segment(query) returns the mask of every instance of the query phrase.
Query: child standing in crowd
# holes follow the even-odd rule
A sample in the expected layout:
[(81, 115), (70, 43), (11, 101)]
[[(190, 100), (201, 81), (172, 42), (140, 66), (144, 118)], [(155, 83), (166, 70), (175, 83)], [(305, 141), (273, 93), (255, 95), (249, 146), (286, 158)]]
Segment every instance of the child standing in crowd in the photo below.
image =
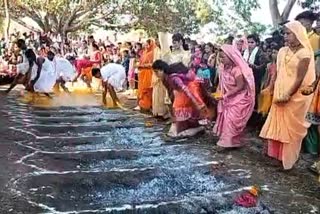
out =
[[(122, 63), (121, 63), (122, 65), (125, 69), (127, 79), (128, 79), (128, 75), (129, 71), (130, 63), (129, 50), (126, 49), (122, 51)], [(126, 85), (127, 85), (126, 88), (127, 89), (129, 85), (128, 86), (128, 81), (125, 82), (127, 82)]]
[(276, 79), (277, 69), (277, 59), (279, 48), (277, 47), (272, 48), (271, 61), (267, 66), (267, 71), (262, 86), (262, 90), (259, 97), (258, 112), (258, 113), (262, 114), (263, 117), (266, 117), (268, 113), (272, 103), (273, 96), (274, 84)]
[(136, 76), (137, 71), (136, 73), (137, 68), (136, 67), (136, 63), (138, 62), (137, 57), (134, 50), (132, 50), (130, 51), (129, 60), (129, 64), (128, 77), (129, 89), (129, 93), (128, 97), (129, 99), (136, 98), (135, 90), (136, 88), (136, 80), (135, 82)]

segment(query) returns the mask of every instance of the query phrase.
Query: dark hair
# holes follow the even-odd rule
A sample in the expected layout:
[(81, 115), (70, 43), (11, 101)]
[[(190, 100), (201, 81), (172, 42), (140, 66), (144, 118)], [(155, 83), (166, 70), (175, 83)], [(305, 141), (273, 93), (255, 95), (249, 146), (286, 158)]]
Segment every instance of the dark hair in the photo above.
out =
[(123, 53), (127, 55), (129, 55), (129, 50), (124, 50)]
[(153, 63), (152, 68), (155, 70), (163, 70), (164, 72), (164, 73), (168, 74), (169, 72), (169, 65), (165, 62), (162, 60), (157, 60)]
[(215, 51), (215, 49), (214, 45), (210, 42), (206, 43), (208, 44), (205, 44), (205, 46), (209, 46), (211, 49), (213, 53)]
[(131, 58), (136, 58), (136, 51), (135, 53), (134, 49), (133, 49), (129, 51), (129, 54)]
[(95, 36), (91, 35), (87, 38), (90, 39), (94, 39), (94, 37)]
[(207, 45), (212, 48), (214, 48), (214, 45), (210, 42), (209, 42), (204, 45)]
[(77, 59), (73, 56), (68, 56), (65, 58), (69, 61), (73, 61)]
[(94, 76), (95, 76), (100, 73), (100, 69), (98, 68), (92, 68), (91, 72), (93, 77)]
[(197, 41), (195, 40), (192, 40), (191, 39), (190, 44), (194, 45), (197, 45)]
[(281, 47), (278, 43), (277, 45), (270, 47), (272, 50), (276, 50), (279, 51)]
[(146, 42), (150, 45), (152, 42), (151, 38), (150, 40), (149, 38)]
[(25, 52), (25, 56), (26, 56), (29, 62), (29, 66), (32, 67), (34, 63), (35, 63), (37, 59), (36, 55), (32, 49), (27, 49)]
[(24, 39), (18, 39), (16, 45), (17, 43), (18, 48), (22, 49), (26, 49), (26, 44)]
[(181, 73), (185, 74), (189, 72), (188, 67), (187, 67), (181, 62), (177, 63), (175, 63), (170, 65), (169, 68), (169, 74), (177, 73)]
[(165, 62), (162, 60), (157, 60), (153, 63), (152, 68), (155, 70), (162, 70), (165, 74), (169, 75), (175, 73), (181, 73), (185, 74), (188, 73), (188, 69), (184, 64), (180, 62), (181, 63), (175, 63), (170, 65)]
[(47, 56), (50, 55), (56, 56), (55, 55), (53, 52), (54, 51), (49, 50), (47, 53)]
[(273, 38), (271, 37), (269, 37), (265, 39), (265, 43), (270, 44), (273, 42)]
[(183, 35), (179, 33), (175, 33), (172, 37), (173, 42), (174, 41), (178, 41), (179, 42), (184, 40), (183, 36), (181, 36)]
[(305, 11), (301, 13), (296, 16), (295, 20), (305, 19), (309, 20), (313, 22), (316, 20), (317, 20), (318, 17), (319, 16), (312, 11), (308, 10), (306, 11)]
[(182, 44), (183, 48), (185, 51), (188, 50), (188, 45), (187, 45), (185, 40), (183, 36), (181, 36), (183, 35), (179, 33), (175, 33), (172, 37), (172, 41), (176, 41), (178, 42), (182, 41)]
[(230, 35), (225, 39), (225, 43), (229, 44), (233, 44), (232, 43), (234, 39), (234, 36)]
[(93, 43), (92, 46), (94, 48), (98, 50), (99, 50), (99, 46), (95, 43)]
[(260, 42), (259, 36), (256, 34), (251, 34), (247, 36), (247, 41), (249, 39), (253, 39), (258, 45)]

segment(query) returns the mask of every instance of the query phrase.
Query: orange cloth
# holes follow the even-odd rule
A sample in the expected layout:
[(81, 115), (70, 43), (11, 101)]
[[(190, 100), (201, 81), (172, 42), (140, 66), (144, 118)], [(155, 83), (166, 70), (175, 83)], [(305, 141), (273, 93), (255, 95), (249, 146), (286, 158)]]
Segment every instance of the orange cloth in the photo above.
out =
[(138, 91), (139, 105), (142, 109), (146, 110), (150, 110), (152, 106), (152, 90), (151, 86), (153, 71), (150, 69), (139, 69), (138, 78)]
[(139, 65), (142, 66), (148, 65), (148, 67), (144, 68), (139, 68), (138, 79), (138, 103), (141, 108), (145, 110), (150, 110), (152, 107), (152, 80), (153, 72), (151, 68), (151, 66), (154, 60), (154, 50), (156, 46), (154, 42), (151, 39), (151, 43), (150, 43), (148, 48), (145, 49), (140, 59)]
[(189, 82), (184, 86), (181, 85), (180, 87), (183, 87), (179, 90), (174, 90), (174, 97), (173, 108), (174, 112), (175, 120), (179, 122), (186, 121), (193, 119), (200, 119), (200, 112), (198, 108), (206, 105), (203, 98), (201, 89), (200, 85), (200, 81), (194, 80)]
[(92, 81), (92, 71), (91, 73), (92, 67), (86, 67), (88, 68), (83, 68), (82, 70), (82, 74), (87, 77), (88, 80), (91, 81)]
[(258, 113), (262, 114), (262, 116), (266, 116), (268, 113), (272, 104), (273, 96), (271, 94), (269, 88), (262, 90), (259, 95), (258, 100)]
[[(284, 169), (291, 169), (299, 157), (302, 141), (307, 134), (307, 130), (310, 125), (305, 119), (313, 97), (311, 96), (303, 96), (299, 89), (290, 99), (287, 103), (283, 104), (273, 103), (266, 121), (259, 136), (270, 141), (276, 141), (281, 144), (279, 150), (280, 154), (276, 158), (282, 161)], [(311, 85), (315, 79), (315, 66), (312, 47), (311, 47), (305, 28), (297, 21), (287, 23), (286, 26), (297, 38), (303, 47), (295, 53), (291, 51), (289, 47), (284, 47), (279, 51), (277, 63), (277, 78), (275, 84), (273, 101), (275, 101), (286, 95), (296, 81), (296, 77), (298, 65), (302, 59), (310, 58), (310, 63), (303, 81), (300, 88)], [(273, 149), (269, 147), (275, 144), (268, 144), (268, 151)], [(267, 154), (273, 158), (275, 156), (272, 152)]]
[[(173, 108), (178, 109), (188, 109), (190, 112), (194, 110), (195, 108), (195, 107), (191, 99), (185, 92), (181, 90), (181, 91), (176, 90), (174, 93), (175, 94), (174, 99)], [(201, 94), (199, 84), (200, 83), (196, 81), (192, 81), (188, 83), (187, 87), (188, 89), (192, 94), (195, 98), (198, 103), (199, 107), (200, 106), (204, 105), (204, 102), (200, 94)]]

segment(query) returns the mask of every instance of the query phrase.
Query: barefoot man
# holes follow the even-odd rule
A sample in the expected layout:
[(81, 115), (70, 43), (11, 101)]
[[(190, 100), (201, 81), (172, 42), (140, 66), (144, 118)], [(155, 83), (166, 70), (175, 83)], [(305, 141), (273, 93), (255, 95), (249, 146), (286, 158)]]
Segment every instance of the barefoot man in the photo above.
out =
[(29, 62), (25, 54), (27, 50), (27, 47), (25, 41), (26, 40), (20, 39), (16, 43), (21, 52), (22, 57), (22, 61), (20, 61), (17, 65), (17, 74), (14, 79), (10, 86), (5, 92), (8, 93), (17, 85), (20, 84), (22, 84), (26, 86), (28, 83), (29, 78), (30, 80), (30, 69)]
[(104, 66), (100, 69), (101, 68), (93, 68), (92, 71), (92, 76), (96, 77), (97, 78), (102, 79), (103, 89), (102, 96), (102, 100), (105, 105), (107, 104), (107, 103), (106, 97), (108, 90), (112, 99), (114, 107), (115, 106), (119, 106), (120, 102), (118, 98), (115, 90), (123, 90), (126, 79), (126, 77), (125, 68), (121, 65), (113, 63), (111, 63)]

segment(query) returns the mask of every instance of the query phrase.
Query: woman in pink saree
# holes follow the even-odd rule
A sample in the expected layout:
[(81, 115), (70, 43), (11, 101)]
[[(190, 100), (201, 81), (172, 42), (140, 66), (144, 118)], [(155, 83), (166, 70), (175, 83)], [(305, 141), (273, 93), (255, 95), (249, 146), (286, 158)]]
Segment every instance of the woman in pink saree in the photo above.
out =
[(240, 147), (243, 145), (241, 141), (241, 136), (253, 111), (255, 102), (255, 90), (254, 77), (251, 69), (242, 57), (240, 52), (232, 45), (223, 45), (221, 48), (222, 50), (220, 54), (222, 65), (220, 66), (219, 79), (220, 80), (218, 90), (222, 95), (218, 104), (218, 114), (216, 123), (213, 132), (219, 137), (218, 146), (226, 148), (233, 148)]

